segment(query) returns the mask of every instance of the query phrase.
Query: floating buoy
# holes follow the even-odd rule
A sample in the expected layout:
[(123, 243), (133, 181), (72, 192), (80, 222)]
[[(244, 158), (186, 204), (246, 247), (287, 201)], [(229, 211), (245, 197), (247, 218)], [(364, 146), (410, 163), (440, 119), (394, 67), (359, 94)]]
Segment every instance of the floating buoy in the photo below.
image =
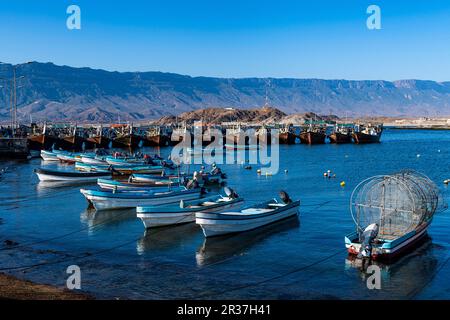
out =
[(344, 187), (346, 185), (345, 181), (341, 181), (340, 184), (341, 187)]
[(261, 169), (257, 169), (258, 170), (256, 171), (259, 175), (261, 173)]
[(446, 179), (445, 181), (444, 179), (444, 184), (448, 185), (450, 183), (450, 179)]
[(419, 154), (417, 154), (417, 158), (418, 158), (422, 155)]
[(438, 149), (438, 153), (442, 152), (440, 151), (442, 150)]
[(288, 172), (287, 168), (286, 170), (285, 168), (284, 173), (287, 174)]
[(272, 176), (272, 173), (270, 172), (266, 172), (265, 175), (268, 176)]
[(328, 175), (326, 171), (323, 175), (325, 177), (329, 176)]

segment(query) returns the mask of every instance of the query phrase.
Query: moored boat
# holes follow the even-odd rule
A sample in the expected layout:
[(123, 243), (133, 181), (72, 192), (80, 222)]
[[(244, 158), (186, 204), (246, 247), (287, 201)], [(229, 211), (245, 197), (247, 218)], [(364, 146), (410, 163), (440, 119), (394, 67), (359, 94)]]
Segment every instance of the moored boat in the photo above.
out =
[(188, 201), (182, 201), (178, 204), (176, 203), (169, 205), (145, 207), (137, 207), (137, 217), (141, 219), (146, 229), (148, 228), (155, 227), (193, 222), (196, 220), (195, 212), (219, 212), (228, 209), (235, 208), (243, 204), (243, 199), (230, 189), (226, 188), (225, 190), (226, 196), (220, 195), (216, 195), (196, 200)]
[(351, 143), (352, 141), (353, 124), (336, 124), (336, 125), (333, 130), (333, 132), (329, 135), (330, 143), (341, 144), (347, 143)]
[(58, 154), (54, 152), (51, 151), (41, 150), (40, 154), (42, 159), (45, 161), (60, 161), (57, 156), (58, 156)]
[(398, 257), (416, 246), (426, 235), (434, 214), (441, 204), (439, 188), (426, 177), (416, 172), (410, 171), (404, 171), (393, 175), (377, 176), (364, 180), (355, 189), (352, 194), (350, 209), (357, 229), (345, 237), (345, 245), (350, 256), (355, 256), (359, 259), (368, 259), (390, 261)]
[(301, 201), (292, 201), (285, 192), (280, 192), (281, 203), (275, 199), (256, 205), (247, 207), (239, 211), (215, 213), (201, 212), (196, 212), (196, 223), (200, 225), (206, 238), (209, 237), (252, 230), (269, 224), (298, 214), (298, 209)]
[(295, 144), (296, 138), (296, 136), (291, 125), (288, 125), (283, 128), (280, 129), (279, 136), (279, 144), (289, 144), (287, 145)]
[(75, 181), (79, 182), (84, 181), (95, 181), (101, 177), (107, 177), (112, 174), (108, 172), (78, 172), (64, 171), (52, 170), (40, 168), (41, 169), (35, 169), (35, 172), (39, 179), (39, 180), (44, 182), (49, 181)]
[(80, 191), (85, 197), (89, 203), (93, 205), (96, 210), (132, 208), (139, 206), (146, 206), (159, 205), (177, 202), (181, 200), (192, 200), (200, 198), (203, 192), (201, 188), (191, 189), (184, 188), (181, 190), (169, 190), (171, 189), (154, 191), (120, 191), (114, 192), (110, 191), (81, 189)]
[(369, 124), (367, 125), (359, 125), (355, 126), (355, 130), (352, 135), (353, 139), (356, 144), (375, 143), (379, 143), (380, 141), (383, 129), (383, 125), (375, 125)]
[(141, 183), (129, 181), (121, 181), (110, 179), (98, 179), (97, 183), (101, 189), (116, 190), (137, 190), (157, 188), (172, 186), (176, 186), (183, 185), (178, 181), (173, 181), (168, 179), (166, 180), (157, 180), (151, 183)]

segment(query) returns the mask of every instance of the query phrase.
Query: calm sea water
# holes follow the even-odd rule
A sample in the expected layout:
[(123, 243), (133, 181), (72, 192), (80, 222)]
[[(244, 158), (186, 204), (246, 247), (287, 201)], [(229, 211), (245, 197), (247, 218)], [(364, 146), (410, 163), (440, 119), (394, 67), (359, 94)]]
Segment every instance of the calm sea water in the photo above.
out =
[[(0, 166), (9, 168), (0, 183), (0, 272), (7, 272), (22, 278), (64, 287), (67, 279), (66, 268), (73, 263), (81, 267), (82, 289), (102, 298), (162, 299), (183, 298), (224, 299), (228, 298), (281, 299), (450, 299), (450, 234), (450, 218), (447, 212), (437, 214), (429, 230), (430, 239), (414, 251), (393, 264), (382, 267), (382, 290), (367, 290), (365, 274), (348, 261), (344, 245), (344, 236), (355, 229), (349, 211), (349, 200), (352, 190), (362, 179), (379, 174), (385, 174), (408, 168), (425, 173), (437, 183), (448, 202), (450, 193), (441, 181), (450, 178), (450, 131), (385, 130), (381, 144), (363, 145), (280, 146), (280, 173), (272, 176), (258, 176), (254, 165), (252, 170), (244, 170), (240, 164), (221, 166), (229, 177), (228, 184), (251, 203), (273, 198), (283, 188), (292, 198), (301, 200), (300, 217), (243, 234), (205, 240), (200, 228), (194, 224), (145, 231), (133, 210), (123, 211), (94, 212), (87, 210), (87, 203), (79, 191), (80, 186), (55, 187), (40, 184), (32, 170), (43, 165), (68, 167), (63, 165), (47, 164), (38, 159), (23, 163), (3, 162)], [(12, 250), (4, 244), (5, 239), (17, 242), (21, 247)], [(337, 175), (336, 179), (324, 179), (322, 173), (330, 169)], [(160, 149), (161, 154), (167, 155), (169, 150)], [(345, 187), (340, 186), (341, 181), (347, 182)]]

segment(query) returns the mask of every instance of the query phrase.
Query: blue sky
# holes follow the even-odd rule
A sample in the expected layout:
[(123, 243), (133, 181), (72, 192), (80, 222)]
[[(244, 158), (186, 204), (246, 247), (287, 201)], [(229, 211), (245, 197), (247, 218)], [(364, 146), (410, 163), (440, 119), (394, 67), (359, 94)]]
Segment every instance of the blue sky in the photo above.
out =
[[(83, 66), (122, 71), (163, 71), (200, 76), (239, 77), (279, 77), (344, 79), (428, 79), (440, 81), (450, 80), (450, 0), (411, 1), (401, 0), (318, 0), (314, 1), (290, 0), (268, 1), (264, 0), (190, 1), (161, 0), (157, 1), (51, 0), (17, 0), (11, 1), (1, 0), (0, 5), (0, 61), (14, 63), (28, 61), (53, 62), (60, 65)], [(70, 31), (66, 28), (66, 8), (71, 4), (80, 5), (82, 15), (82, 29)], [(379, 5), (382, 13), (382, 30), (367, 30), (366, 25), (366, 9), (371, 4)]]

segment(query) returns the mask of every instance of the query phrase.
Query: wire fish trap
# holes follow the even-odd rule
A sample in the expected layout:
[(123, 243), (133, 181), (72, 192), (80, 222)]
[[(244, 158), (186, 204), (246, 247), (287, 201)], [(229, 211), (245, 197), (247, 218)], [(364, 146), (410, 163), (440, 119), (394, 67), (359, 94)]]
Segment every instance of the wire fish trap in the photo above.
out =
[(435, 213), (439, 208), (444, 207), (439, 189), (433, 181), (423, 174), (413, 171), (403, 171), (395, 174), (375, 176), (361, 182), (354, 190), (351, 197), (350, 206), (352, 217), (356, 225), (356, 231), (346, 237), (346, 243), (349, 253), (364, 257), (378, 258), (383, 257), (391, 257), (410, 247), (425, 235)]

